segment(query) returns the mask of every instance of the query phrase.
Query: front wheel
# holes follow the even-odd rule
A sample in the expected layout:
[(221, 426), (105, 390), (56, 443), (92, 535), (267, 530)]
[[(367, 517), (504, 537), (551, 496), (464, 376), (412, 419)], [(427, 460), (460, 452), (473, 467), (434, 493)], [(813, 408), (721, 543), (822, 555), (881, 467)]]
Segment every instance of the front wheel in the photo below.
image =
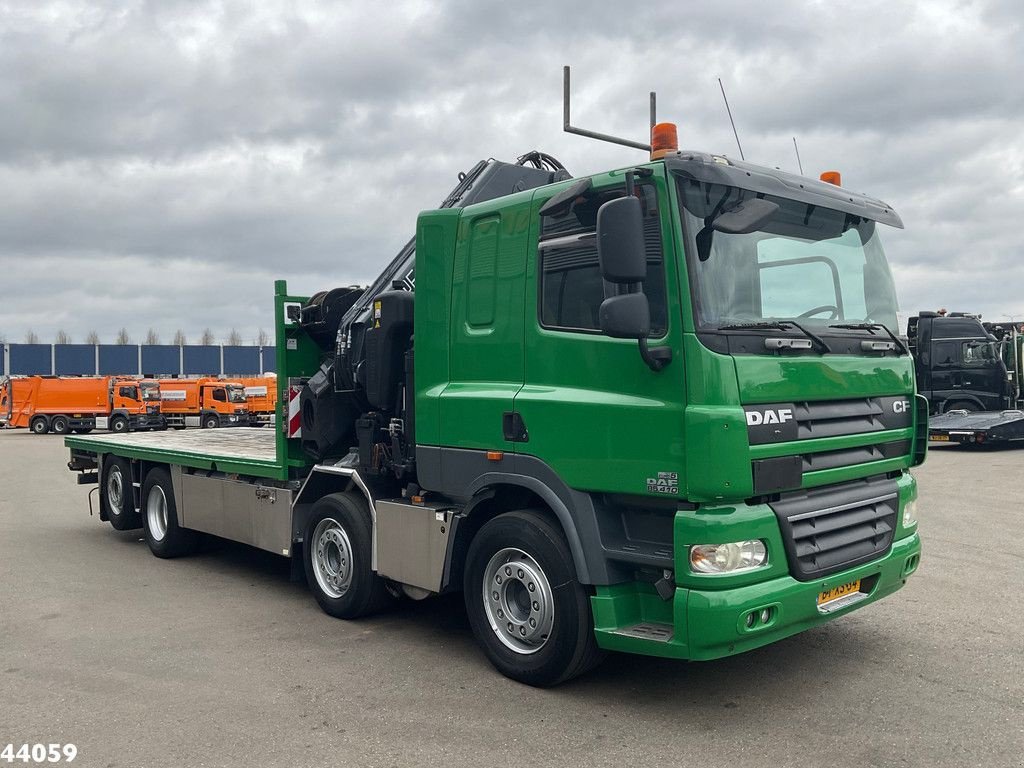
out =
[(977, 404), (971, 401), (962, 401), (955, 401), (947, 405), (945, 411), (948, 412), (956, 410), (961, 410), (971, 412), (975, 412), (979, 410)]
[(211, 414), (204, 417), (203, 422), (203, 428), (210, 429), (219, 427), (220, 423), (219, 417), (215, 414)]
[(304, 540), (303, 558), (307, 582), (322, 610), (326, 613), (337, 618), (352, 619), (381, 610), (394, 600), (383, 580), (371, 570), (372, 524), (368, 507), (363, 498), (351, 493), (336, 493), (325, 496), (314, 504)]
[(112, 418), (110, 422), (110, 431), (117, 433), (123, 433), (129, 431), (129, 421), (126, 417), (118, 415)]
[(530, 685), (551, 686), (586, 672), (602, 660), (604, 653), (597, 647), (588, 592), (577, 579), (569, 547), (561, 530), (544, 515), (534, 509), (501, 514), (483, 526), (470, 545), (464, 575), (464, 596), (468, 617), (475, 636), (493, 665), (505, 676)]

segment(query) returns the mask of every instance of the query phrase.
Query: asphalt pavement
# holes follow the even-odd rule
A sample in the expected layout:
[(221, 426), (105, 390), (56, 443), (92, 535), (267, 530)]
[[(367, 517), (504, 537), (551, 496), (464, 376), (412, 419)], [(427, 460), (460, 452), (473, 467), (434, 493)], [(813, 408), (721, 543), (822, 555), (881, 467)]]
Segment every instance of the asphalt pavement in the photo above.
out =
[(903, 590), (872, 606), (769, 647), (720, 661), (697, 664), (613, 654), (596, 672), (552, 690), (534, 690), (498, 676), (475, 646), (458, 596), (402, 605), (387, 615), (348, 623), (323, 615), (302, 583), (291, 582), (287, 560), (239, 545), (211, 541), (199, 555), (167, 562), (153, 557), (137, 532), (118, 533), (88, 514), (88, 486), (76, 486), (60, 437), (0, 431), (0, 744), (75, 743), (78, 766), (523, 766), (880, 766), (1024, 766), (1024, 449), (992, 451), (939, 446), (916, 473), (922, 487), (919, 514), (924, 547), (921, 566)]

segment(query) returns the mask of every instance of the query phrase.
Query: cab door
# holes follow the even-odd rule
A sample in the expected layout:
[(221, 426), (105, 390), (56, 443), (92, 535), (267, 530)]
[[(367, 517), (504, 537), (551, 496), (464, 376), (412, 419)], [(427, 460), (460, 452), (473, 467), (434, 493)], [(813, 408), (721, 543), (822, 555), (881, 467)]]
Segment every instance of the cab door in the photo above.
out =
[[(440, 443), (442, 447), (511, 452), (514, 446), (503, 434), (503, 414), (512, 411), (514, 397), (522, 386), (524, 367), (523, 336), (524, 299), (530, 199), (527, 194), (520, 205), (510, 204), (508, 197), (468, 208), (460, 220), (451, 275), (451, 311), (449, 327), (450, 362), (448, 381), (439, 397)], [(468, 456), (444, 452), (442, 472), (448, 474)]]
[[(587, 196), (559, 215), (541, 217), (538, 210), (559, 188), (537, 191), (533, 210), (531, 248), (528, 261), (525, 331), (525, 382), (515, 399), (515, 418), (522, 429), (516, 453), (535, 457), (550, 467), (571, 489), (639, 494), (678, 491), (683, 470), (683, 409), (684, 391), (679, 281), (675, 258), (665, 258), (675, 250), (664, 170), (656, 167), (654, 175), (638, 180), (636, 191), (642, 203), (648, 269), (644, 289), (651, 307), (652, 324), (651, 345), (671, 347), (674, 361), (657, 373), (643, 363), (636, 340), (613, 339), (601, 333), (598, 313), (605, 292), (596, 249), (596, 216), (601, 204), (627, 193), (622, 172), (596, 177)], [(521, 472), (536, 463), (520, 462)]]

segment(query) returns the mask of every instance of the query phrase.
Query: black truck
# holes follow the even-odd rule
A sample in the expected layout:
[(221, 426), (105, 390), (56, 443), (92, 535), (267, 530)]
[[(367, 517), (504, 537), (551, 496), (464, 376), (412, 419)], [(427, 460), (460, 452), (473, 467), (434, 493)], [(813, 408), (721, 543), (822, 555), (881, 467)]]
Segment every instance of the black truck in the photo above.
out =
[(943, 315), (933, 312), (922, 312), (909, 320), (907, 333), (910, 349), (914, 356), (918, 392), (928, 399), (930, 410), (935, 416), (929, 422), (929, 436), (931, 441), (978, 445), (989, 445), (1024, 439), (1024, 402), (1021, 391), (1021, 343), (1024, 339), (1016, 325), (982, 322), (980, 315), (959, 312)]
[(1012, 406), (1014, 381), (1003, 355), (1001, 340), (989, 329), (993, 327), (982, 322), (980, 316), (960, 312), (943, 315), (933, 312), (922, 312), (909, 319), (907, 331), (910, 349), (914, 357), (918, 392), (929, 400), (931, 414), (941, 414), (952, 410), (979, 411), (998, 410)]

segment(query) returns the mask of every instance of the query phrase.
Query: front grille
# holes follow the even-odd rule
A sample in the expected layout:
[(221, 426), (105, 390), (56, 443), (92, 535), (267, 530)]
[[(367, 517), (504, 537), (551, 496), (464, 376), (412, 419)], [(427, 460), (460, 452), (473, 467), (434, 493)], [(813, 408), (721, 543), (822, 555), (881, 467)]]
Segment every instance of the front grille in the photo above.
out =
[(808, 472), (849, 466), (905, 456), (911, 451), (911, 444), (908, 439), (864, 446), (805, 454), (801, 456), (803, 472)]
[(886, 553), (892, 544), (898, 510), (898, 489), (895, 481), (884, 477), (856, 481), (826, 488), (785, 494), (770, 506), (777, 516), (792, 576), (801, 581), (810, 581), (868, 562)]
[(908, 402), (908, 396), (879, 397), (831, 401), (803, 402), (795, 404), (794, 417), (798, 425), (798, 439), (808, 439), (866, 433), (908, 427), (912, 424), (912, 410), (908, 407), (901, 411), (895, 411), (896, 404)]
[(823, 401), (802, 401), (744, 406), (748, 428), (749, 445), (754, 445), (870, 433), (911, 427), (913, 419), (912, 397), (907, 395)]

